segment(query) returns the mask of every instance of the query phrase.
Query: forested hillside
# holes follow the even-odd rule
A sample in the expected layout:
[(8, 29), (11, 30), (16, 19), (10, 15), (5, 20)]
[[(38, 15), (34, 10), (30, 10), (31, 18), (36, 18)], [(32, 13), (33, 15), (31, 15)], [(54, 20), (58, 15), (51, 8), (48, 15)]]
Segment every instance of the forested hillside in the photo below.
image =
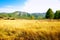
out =
[(45, 13), (30, 13), (18, 11), (11, 13), (0, 13), (0, 19), (3, 19), (1, 18), (6, 19), (41, 19), (45, 17)]

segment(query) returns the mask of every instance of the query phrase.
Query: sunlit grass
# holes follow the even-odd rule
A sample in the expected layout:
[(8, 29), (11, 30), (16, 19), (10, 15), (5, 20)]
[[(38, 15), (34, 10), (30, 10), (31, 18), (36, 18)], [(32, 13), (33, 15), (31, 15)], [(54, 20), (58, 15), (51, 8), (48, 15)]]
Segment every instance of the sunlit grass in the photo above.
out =
[(0, 20), (0, 40), (60, 40), (60, 21), (54, 20), (50, 20), (52, 21), (48, 20)]

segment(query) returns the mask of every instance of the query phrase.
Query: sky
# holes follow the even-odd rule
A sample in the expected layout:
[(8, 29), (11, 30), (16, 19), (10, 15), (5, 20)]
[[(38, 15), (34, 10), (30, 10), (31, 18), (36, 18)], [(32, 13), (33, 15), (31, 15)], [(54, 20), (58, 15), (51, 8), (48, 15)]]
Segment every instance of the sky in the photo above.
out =
[(56, 10), (60, 10), (60, 0), (0, 0), (0, 12), (9, 12), (20, 11), (32, 13), (38, 12), (42, 13), (46, 12), (50, 7), (55, 13)]

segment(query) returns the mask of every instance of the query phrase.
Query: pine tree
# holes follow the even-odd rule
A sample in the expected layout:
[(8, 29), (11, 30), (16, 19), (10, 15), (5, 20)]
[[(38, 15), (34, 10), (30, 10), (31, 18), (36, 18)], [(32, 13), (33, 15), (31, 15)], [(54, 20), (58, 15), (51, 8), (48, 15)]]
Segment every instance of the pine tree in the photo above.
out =
[(56, 11), (54, 15), (54, 19), (60, 19), (60, 11), (58, 11), (60, 10)]
[(54, 17), (54, 13), (50, 7), (46, 13), (46, 16), (44, 16), (48, 19), (53, 19)]

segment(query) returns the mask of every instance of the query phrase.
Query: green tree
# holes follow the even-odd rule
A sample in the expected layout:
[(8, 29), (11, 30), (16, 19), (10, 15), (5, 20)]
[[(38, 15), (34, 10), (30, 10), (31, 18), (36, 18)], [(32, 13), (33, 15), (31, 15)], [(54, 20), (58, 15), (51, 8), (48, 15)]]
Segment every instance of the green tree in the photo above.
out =
[(36, 18), (33, 16), (31, 16), (31, 19), (34, 20)]
[(44, 16), (48, 19), (53, 19), (54, 17), (54, 13), (50, 7), (46, 13), (46, 16)]
[(60, 10), (57, 10), (54, 15), (54, 19), (60, 19)]

